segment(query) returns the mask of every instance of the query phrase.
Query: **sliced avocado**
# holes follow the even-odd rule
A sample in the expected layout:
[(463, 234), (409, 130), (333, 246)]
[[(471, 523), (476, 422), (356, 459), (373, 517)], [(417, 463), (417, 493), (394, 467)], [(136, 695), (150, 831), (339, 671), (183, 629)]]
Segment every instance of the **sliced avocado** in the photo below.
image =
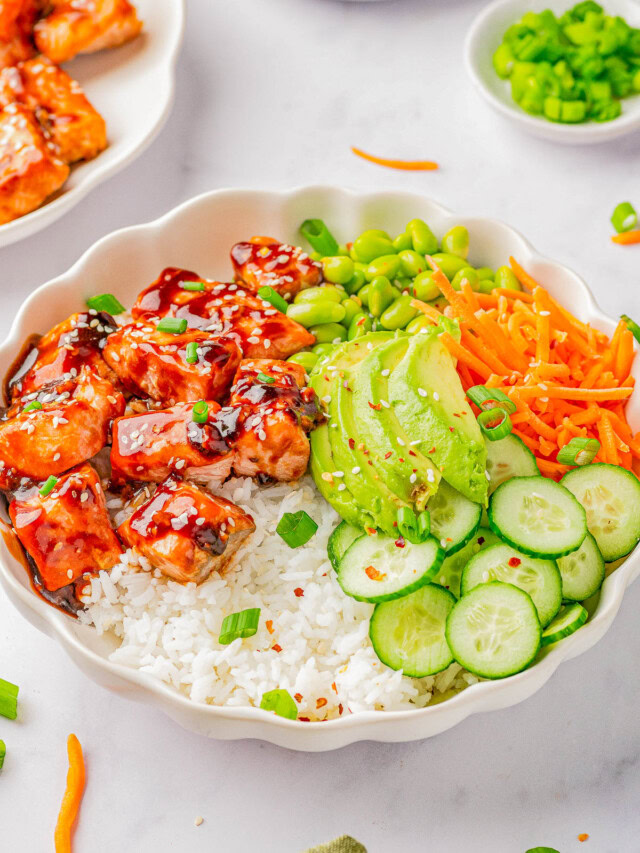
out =
[(397, 418), (389, 399), (389, 378), (406, 352), (410, 338), (403, 334), (369, 353), (353, 377), (352, 388), (352, 402), (356, 425), (369, 458), (380, 477), (391, 491), (403, 502), (422, 510), (431, 496), (436, 493), (440, 480), (440, 473), (432, 461), (411, 443), (416, 435), (409, 435)]
[(417, 334), (410, 338), (403, 358), (391, 374), (389, 382), (389, 394), (396, 416), (412, 440), (422, 439), (419, 446), (424, 453), (429, 455), (447, 482), (472, 501), (486, 505), (488, 498), (488, 482), (486, 476), (486, 448), (479, 426), (467, 401), (451, 356), (436, 333)]

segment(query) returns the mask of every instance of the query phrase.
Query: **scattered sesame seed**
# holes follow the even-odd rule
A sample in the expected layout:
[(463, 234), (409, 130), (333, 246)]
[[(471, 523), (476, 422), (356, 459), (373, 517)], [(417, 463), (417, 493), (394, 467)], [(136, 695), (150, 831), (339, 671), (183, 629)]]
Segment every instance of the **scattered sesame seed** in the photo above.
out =
[(352, 473), (355, 474), (359, 474), (361, 470), (360, 466), (356, 466), (352, 468)]
[(440, 398), (438, 393), (437, 392), (433, 392), (433, 396), (434, 400), (439, 401)]
[(405, 442), (404, 441), (401, 437), (397, 437), (397, 443), (402, 446), (405, 446)]
[(418, 394), (422, 397), (427, 397), (427, 391), (420, 387), (416, 390), (418, 390)]

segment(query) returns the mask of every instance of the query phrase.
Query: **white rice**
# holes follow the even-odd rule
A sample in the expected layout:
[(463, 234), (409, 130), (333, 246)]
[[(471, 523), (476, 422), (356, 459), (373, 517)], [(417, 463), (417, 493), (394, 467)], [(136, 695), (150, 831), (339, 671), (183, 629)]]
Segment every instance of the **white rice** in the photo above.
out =
[[(233, 706), (259, 706), (263, 692), (282, 687), (296, 697), (301, 718), (329, 719), (366, 710), (395, 710), (423, 707), (479, 680), (455, 664), (436, 676), (413, 680), (381, 664), (373, 650), (367, 633), (373, 605), (356, 601), (343, 593), (327, 558), (327, 539), (339, 519), (320, 495), (309, 476), (296, 483), (258, 486), (249, 478), (233, 478), (216, 491), (248, 511), (256, 522), (256, 531), (241, 548), (223, 578), (215, 572), (203, 584), (181, 584), (164, 577), (131, 549), (111, 571), (92, 579), (82, 620), (95, 626), (99, 633), (111, 632), (122, 641), (109, 660), (149, 673), (197, 702)], [(320, 525), (314, 537), (303, 547), (291, 550), (274, 531), (282, 513), (303, 509)], [(225, 615), (253, 607), (262, 609), (257, 635), (221, 647), (217, 639)], [(118, 499), (108, 500), (118, 523), (123, 516)]]

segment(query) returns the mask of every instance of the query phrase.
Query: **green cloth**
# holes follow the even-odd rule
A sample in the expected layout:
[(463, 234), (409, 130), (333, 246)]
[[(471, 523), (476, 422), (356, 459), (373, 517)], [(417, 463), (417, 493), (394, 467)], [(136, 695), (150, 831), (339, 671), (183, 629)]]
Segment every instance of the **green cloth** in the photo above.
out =
[(366, 848), (350, 836), (344, 835), (327, 843), (308, 849), (303, 853), (367, 853)]

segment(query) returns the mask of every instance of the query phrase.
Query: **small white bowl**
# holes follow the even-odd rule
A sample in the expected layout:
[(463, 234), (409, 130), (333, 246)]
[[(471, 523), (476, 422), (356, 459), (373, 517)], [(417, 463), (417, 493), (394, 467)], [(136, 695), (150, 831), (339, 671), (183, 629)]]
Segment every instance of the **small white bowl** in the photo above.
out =
[[(622, 115), (612, 121), (601, 123), (593, 121), (575, 125), (555, 123), (544, 118), (528, 114), (512, 100), (509, 81), (500, 79), (493, 68), (492, 57), (508, 27), (518, 22), (527, 11), (541, 11), (548, 8), (558, 14), (564, 12), (574, 4), (574, 0), (494, 0), (477, 16), (468, 33), (465, 44), (465, 64), (472, 81), (483, 96), (495, 110), (535, 136), (557, 142), (582, 145), (603, 142), (622, 136), (640, 128), (640, 94), (622, 100)], [(606, 14), (623, 16), (631, 26), (640, 27), (640, 5), (634, 0), (601, 0)]]

